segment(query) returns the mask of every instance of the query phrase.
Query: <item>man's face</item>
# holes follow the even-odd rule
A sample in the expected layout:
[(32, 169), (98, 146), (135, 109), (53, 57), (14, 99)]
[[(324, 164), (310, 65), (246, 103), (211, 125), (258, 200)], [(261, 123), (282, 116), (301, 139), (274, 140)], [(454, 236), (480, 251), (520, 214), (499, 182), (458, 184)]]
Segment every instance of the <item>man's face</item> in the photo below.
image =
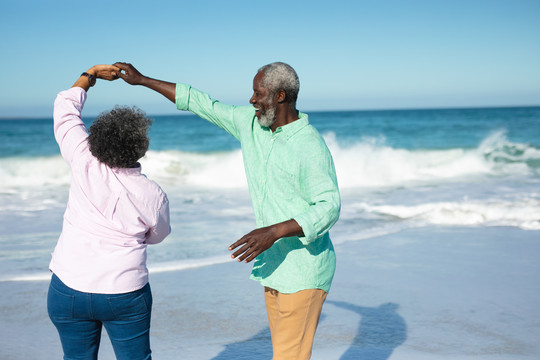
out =
[(270, 127), (275, 121), (275, 113), (276, 105), (273, 101), (273, 98), (267, 88), (261, 86), (264, 75), (263, 73), (259, 72), (255, 77), (253, 81), (253, 90), (254, 92), (249, 102), (255, 107), (256, 111), (256, 115), (258, 119), (259, 124), (264, 127)]

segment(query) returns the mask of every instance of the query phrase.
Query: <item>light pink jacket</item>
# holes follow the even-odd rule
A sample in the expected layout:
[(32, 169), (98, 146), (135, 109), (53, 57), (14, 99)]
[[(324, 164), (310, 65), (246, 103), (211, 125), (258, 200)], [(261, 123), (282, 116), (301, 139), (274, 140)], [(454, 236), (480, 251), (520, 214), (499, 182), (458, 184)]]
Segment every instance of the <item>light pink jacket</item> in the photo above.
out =
[(148, 281), (148, 271), (146, 265), (146, 245), (161, 242), (170, 232), (169, 205), (166, 195), (158, 185), (141, 173), (141, 168), (111, 168), (97, 160), (90, 152), (87, 140), (88, 135), (80, 114), (86, 99), (86, 93), (83, 88), (75, 87), (58, 94), (54, 106), (54, 134), (61, 151), (62, 156), (70, 167), (72, 173), (68, 204), (64, 216), (63, 229), (53, 253), (49, 268), (68, 286), (76, 290), (84, 292), (109, 294), (130, 292), (142, 288)]

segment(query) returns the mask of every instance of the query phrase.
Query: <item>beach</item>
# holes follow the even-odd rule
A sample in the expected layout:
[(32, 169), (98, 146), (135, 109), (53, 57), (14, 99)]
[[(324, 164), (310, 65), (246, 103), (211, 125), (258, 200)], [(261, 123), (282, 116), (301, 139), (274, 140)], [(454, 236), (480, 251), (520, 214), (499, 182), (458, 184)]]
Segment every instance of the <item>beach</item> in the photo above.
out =
[[(315, 341), (312, 359), (368, 359), (372, 360), (401, 359), (537, 359), (540, 355), (540, 309), (540, 284), (537, 279), (540, 272), (540, 245), (537, 232), (506, 227), (494, 228), (471, 227), (413, 229), (360, 241), (342, 242), (336, 246), (338, 265), (333, 285), (324, 307)], [(230, 260), (220, 264), (152, 273), (150, 279), (154, 297), (151, 337), (154, 359), (271, 359), (271, 346), (261, 285), (249, 279), (250, 266)], [(2, 320), (0, 359), (59, 359), (62, 355), (59, 338), (46, 313), (47, 280), (34, 281), (0, 281)], [(100, 353), (101, 359), (114, 359), (112, 349), (104, 331)]]
[[(337, 255), (336, 275), (322, 313), (312, 358), (316, 360), (385, 360), (389, 359), (496, 360), (540, 359), (540, 282), (540, 107), (507, 108), (329, 112), (310, 113), (310, 121), (322, 134), (334, 159), (342, 201), (340, 219), (329, 232)], [(154, 359), (270, 359), (272, 353), (262, 286), (248, 278), (252, 267), (232, 260), (227, 247), (256, 226), (239, 145), (229, 134), (194, 116), (154, 116), (150, 149), (141, 161), (142, 172), (161, 186), (170, 200), (172, 232), (162, 243), (148, 247), (148, 265), (154, 298), (151, 338)], [(10, 119), (0, 121), (0, 253), (0, 360), (59, 359), (62, 355), (59, 337), (47, 314), (48, 263), (62, 229), (63, 214), (68, 200), (70, 173), (52, 136), (52, 119)], [(113, 351), (104, 331), (100, 359), (114, 359)]]
[[(80, 262), (96, 268), (133, 263), (115, 251), (146, 256), (137, 266), (142, 277), (148, 269), (153, 302), (150, 336), (153, 360), (271, 360), (273, 354), (262, 285), (250, 279), (253, 265), (232, 260), (229, 247), (262, 224), (298, 218), (303, 231), (327, 229), (335, 251), (337, 267), (314, 340), (312, 360), (540, 360), (540, 46), (540, 1), (423, 1), (345, 1), (329, 2), (295, 1), (255, 10), (255, 3), (214, 1), (105, 3), (105, 9), (86, 2), (43, 2), (7, 1), (2, 3), (3, 62), (0, 107), (0, 360), (57, 360), (64, 357), (59, 335), (47, 313), (51, 257), (88, 239), (88, 256), (79, 255)], [(91, 185), (79, 192), (70, 188), (74, 175), (56, 143), (53, 120), (55, 99), (60, 92), (92, 79), (98, 79), (90, 88), (80, 116), (88, 131), (99, 116), (119, 106), (140, 109), (151, 121), (148, 150), (140, 160), (141, 174), (164, 190), (170, 207), (170, 233), (160, 244), (135, 244), (125, 224), (138, 224), (138, 239), (153, 222), (150, 215), (110, 224), (78, 210), (76, 203), (107, 188), (125, 201), (114, 207), (108, 195), (106, 218), (125, 219), (130, 200), (139, 205), (140, 191), (126, 192), (108, 174), (104, 184), (88, 173)], [(324, 213), (309, 196), (334, 169), (341, 200), (339, 220), (329, 229)], [(242, 118), (247, 113), (272, 118), (274, 104), (279, 125), (296, 119), (290, 103), (303, 121), (280, 126), (267, 145), (262, 137), (249, 137), (249, 130), (262, 124)], [(306, 139), (311, 127), (320, 133), (333, 158), (324, 162), (329, 171), (313, 174), (309, 159), (317, 159)], [(300, 84), (296, 95), (296, 76), (277, 86), (270, 75), (260, 83), (259, 67), (281, 60), (295, 68)], [(85, 277), (76, 260), (70, 269), (55, 267), (63, 281), (82, 290)], [(94, 64), (133, 64), (137, 72), (122, 70), (115, 81), (107, 81)], [(81, 229), (90, 236), (68, 235), (70, 214), (93, 223)], [(113, 348), (104, 328), (98, 360), (116, 360)], [(117, 294), (147, 284), (128, 285), (123, 273), (106, 290)], [(298, 271), (272, 271), (273, 276), (309, 277), (309, 271), (303, 266)], [(313, 217), (293, 210), (301, 198), (309, 203)], [(267, 222), (276, 207), (286, 215)], [(225, 132), (219, 125), (232, 120), (231, 130)], [(297, 253), (279, 253), (290, 261)], [(101, 276), (98, 286), (104, 290), (106, 278)], [(213, 118), (213, 124), (194, 114)], [(91, 51), (73, 50), (73, 44)], [(242, 137), (244, 148), (232, 133)], [(260, 150), (249, 149), (252, 141)]]

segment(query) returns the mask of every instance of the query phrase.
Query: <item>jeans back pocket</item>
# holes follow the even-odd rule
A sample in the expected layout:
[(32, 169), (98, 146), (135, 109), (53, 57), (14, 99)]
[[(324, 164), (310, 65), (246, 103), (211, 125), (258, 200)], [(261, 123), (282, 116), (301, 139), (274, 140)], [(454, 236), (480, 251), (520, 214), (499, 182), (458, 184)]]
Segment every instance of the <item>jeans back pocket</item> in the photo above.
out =
[(131, 293), (115, 295), (110, 295), (108, 298), (108, 302), (111, 310), (117, 320), (132, 320), (145, 317), (150, 314), (152, 305), (152, 297), (148, 287), (146, 286), (142, 289)]
[(74, 295), (65, 294), (58, 290), (51, 284), (49, 287), (47, 298), (47, 308), (50, 319), (54, 322), (56, 320), (69, 320), (73, 319), (74, 303)]

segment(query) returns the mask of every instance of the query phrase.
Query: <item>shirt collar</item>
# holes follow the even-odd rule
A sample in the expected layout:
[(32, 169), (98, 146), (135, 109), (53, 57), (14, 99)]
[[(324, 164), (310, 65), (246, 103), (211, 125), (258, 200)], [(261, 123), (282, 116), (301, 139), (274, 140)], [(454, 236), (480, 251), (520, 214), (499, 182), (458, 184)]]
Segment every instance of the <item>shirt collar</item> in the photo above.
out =
[(113, 170), (115, 173), (119, 173), (129, 175), (140, 175), (142, 170), (140, 163), (136, 163), (139, 165), (137, 167), (129, 168), (113, 168)]
[(293, 136), (299, 131), (306, 126), (309, 125), (308, 116), (309, 115), (299, 112), (298, 113), (299, 119), (296, 120), (290, 123), (280, 127), (276, 128), (275, 134), (281, 133), (289, 139)]

